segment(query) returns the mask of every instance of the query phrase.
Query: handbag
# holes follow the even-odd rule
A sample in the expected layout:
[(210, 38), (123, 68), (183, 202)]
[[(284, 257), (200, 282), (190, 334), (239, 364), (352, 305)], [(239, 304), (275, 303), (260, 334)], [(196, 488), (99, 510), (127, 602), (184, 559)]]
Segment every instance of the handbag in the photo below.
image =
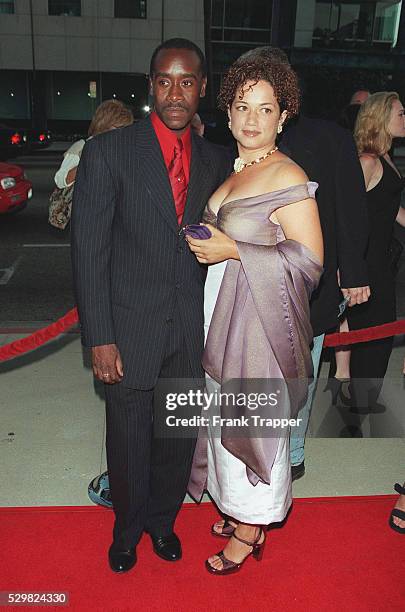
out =
[(212, 234), (208, 227), (198, 224), (190, 224), (185, 226), (182, 230), (183, 234), (192, 238), (201, 240), (203, 239), (207, 239), (211, 238)]
[(61, 189), (56, 187), (51, 194), (49, 200), (49, 212), (48, 221), (52, 226), (64, 230), (70, 221), (72, 204), (74, 183), (71, 185)]

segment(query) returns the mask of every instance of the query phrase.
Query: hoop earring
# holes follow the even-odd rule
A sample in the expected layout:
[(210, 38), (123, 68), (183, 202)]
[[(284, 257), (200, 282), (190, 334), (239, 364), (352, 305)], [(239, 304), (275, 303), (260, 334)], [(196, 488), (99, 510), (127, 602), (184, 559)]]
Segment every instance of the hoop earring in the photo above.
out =
[(282, 132), (283, 128), (283, 124), (281, 123), (278, 124), (277, 133), (280, 134)]
[(228, 123), (228, 127), (231, 131), (231, 120), (229, 120)]

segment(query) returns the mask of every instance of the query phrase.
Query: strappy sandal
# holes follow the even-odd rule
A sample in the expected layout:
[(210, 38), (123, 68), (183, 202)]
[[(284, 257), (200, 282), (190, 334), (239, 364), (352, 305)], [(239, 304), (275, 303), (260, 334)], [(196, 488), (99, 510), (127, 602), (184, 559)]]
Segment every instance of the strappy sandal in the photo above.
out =
[[(394, 517), (398, 518), (401, 520), (405, 521), (405, 511), (397, 508), (394, 508), (391, 513), (389, 520), (389, 524), (392, 529), (399, 533), (405, 534), (405, 527), (401, 527), (395, 524), (393, 520)], [(401, 495), (405, 495), (405, 486), (401, 486), (398, 482), (394, 486), (395, 491)]]
[(227, 538), (231, 537), (235, 530), (237, 526), (238, 525), (232, 525), (229, 519), (229, 517), (224, 516), (224, 524), (223, 524), (221, 532), (219, 532), (215, 530), (215, 526), (218, 525), (219, 521), (215, 522), (211, 527), (211, 534), (217, 537)]
[[(265, 534), (262, 528), (260, 528), (259, 533), (254, 542), (250, 542), (241, 538), (234, 532), (231, 537), (233, 537), (242, 543), (253, 548), (240, 563), (234, 562), (226, 558), (223, 550), (216, 554), (222, 562), (222, 568), (220, 569), (214, 568), (207, 559), (205, 563), (206, 568), (211, 574), (220, 575), (226, 575), (238, 572), (249, 556), (251, 556), (257, 561), (261, 561), (263, 554), (266, 539)], [(263, 535), (264, 537), (263, 542), (259, 544), (259, 541)]]

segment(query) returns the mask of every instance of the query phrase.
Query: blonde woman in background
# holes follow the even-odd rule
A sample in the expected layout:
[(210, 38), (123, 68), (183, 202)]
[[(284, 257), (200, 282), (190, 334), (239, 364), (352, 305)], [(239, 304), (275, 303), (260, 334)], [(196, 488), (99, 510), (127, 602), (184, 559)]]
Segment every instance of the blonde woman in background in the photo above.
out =
[[(131, 110), (122, 102), (118, 100), (112, 99), (103, 102), (96, 110), (89, 127), (88, 132), (89, 138), (115, 128), (124, 127), (132, 124), (134, 120)], [(71, 186), (75, 180), (77, 168), (79, 164), (81, 154), (86, 140), (82, 139), (73, 144), (64, 154), (64, 159), (54, 178), (57, 187), (61, 189)]]
[[(370, 234), (366, 258), (368, 265), (371, 296), (368, 302), (347, 311), (349, 330), (364, 328), (378, 325), (396, 320), (395, 278), (390, 262), (389, 254), (395, 220), (405, 227), (405, 210), (400, 207), (401, 192), (404, 186), (404, 180), (389, 155), (393, 138), (405, 137), (405, 110), (396, 92), (379, 92), (370, 96), (360, 108), (355, 127), (354, 135), (360, 158), (367, 194)], [(351, 381), (350, 386), (352, 411), (360, 413), (384, 412), (386, 408), (377, 402), (381, 389), (392, 349), (393, 337), (384, 339), (360, 343), (352, 347), (350, 362)]]

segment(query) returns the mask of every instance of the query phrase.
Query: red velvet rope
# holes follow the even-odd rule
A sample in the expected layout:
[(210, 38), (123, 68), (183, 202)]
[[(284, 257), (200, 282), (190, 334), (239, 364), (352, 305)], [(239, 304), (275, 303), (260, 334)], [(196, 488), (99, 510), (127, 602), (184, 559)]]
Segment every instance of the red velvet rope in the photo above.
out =
[[(29, 336), (0, 347), (0, 362), (11, 359), (36, 348), (65, 332), (73, 326), (78, 323), (78, 315), (77, 308), (73, 308), (60, 319), (46, 327), (35, 332)], [(344, 346), (356, 343), (379, 339), (401, 334), (405, 334), (405, 319), (394, 322), (388, 323), (382, 325), (341, 333), (334, 333), (325, 336), (324, 343), (324, 347)]]
[(405, 333), (405, 319), (396, 321), (380, 325), (347, 332), (330, 334), (325, 336), (324, 342), (323, 346), (327, 347), (342, 346), (363, 342), (385, 338)]
[(58, 336), (66, 331), (78, 322), (78, 317), (77, 308), (74, 308), (69, 311), (60, 319), (46, 327), (39, 330), (28, 336), (21, 339), (0, 347), (0, 362), (8, 360), (34, 349), (44, 344), (50, 340)]

